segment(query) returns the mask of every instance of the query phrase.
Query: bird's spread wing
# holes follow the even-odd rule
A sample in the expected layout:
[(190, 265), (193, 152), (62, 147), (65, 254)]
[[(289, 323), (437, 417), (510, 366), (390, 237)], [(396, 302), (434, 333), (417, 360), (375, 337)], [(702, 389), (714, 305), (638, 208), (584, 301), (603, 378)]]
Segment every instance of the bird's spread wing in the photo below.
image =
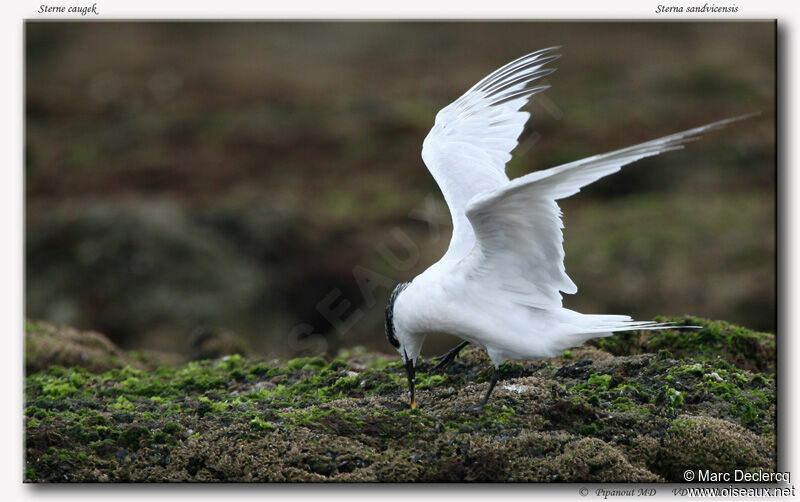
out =
[(476, 243), (471, 252), (461, 263), (469, 277), (479, 279), (486, 286), (509, 295), (517, 303), (544, 308), (561, 307), (561, 292), (573, 294), (578, 289), (565, 272), (561, 212), (556, 201), (577, 193), (582, 187), (619, 170), (622, 166), (643, 158), (682, 148), (685, 143), (698, 139), (700, 133), (717, 129), (744, 116), (717, 122), (619, 150), (591, 157), (520, 177), (502, 186), (477, 195), (469, 202), (466, 213), (476, 236)]
[(423, 143), (422, 158), (439, 186), (449, 207), (454, 227), (450, 245), (443, 260), (459, 260), (465, 257), (474, 246), (475, 237), (465, 214), (468, 201), (477, 194), (507, 184), (509, 180), (505, 173), (505, 166), (530, 114), (519, 111), (532, 95), (547, 88), (547, 86), (530, 86), (531, 82), (555, 71), (542, 67), (559, 56), (552, 53), (556, 48), (549, 48), (527, 55), (500, 68), (480, 81), (459, 98), (438, 113), (433, 127)]

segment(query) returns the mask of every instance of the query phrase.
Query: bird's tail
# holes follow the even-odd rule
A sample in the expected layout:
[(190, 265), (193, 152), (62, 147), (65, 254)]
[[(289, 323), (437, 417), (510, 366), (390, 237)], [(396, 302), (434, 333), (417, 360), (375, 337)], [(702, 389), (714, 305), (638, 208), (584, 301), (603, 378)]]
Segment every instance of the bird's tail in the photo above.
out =
[(624, 315), (584, 315), (584, 325), (588, 329), (587, 333), (592, 332), (609, 332), (639, 330), (673, 329), (680, 328), (690, 328), (695, 326), (678, 326), (674, 323), (670, 322), (644, 321), (634, 321), (631, 317)]
[(583, 315), (581, 325), (572, 336), (572, 342), (580, 344), (593, 338), (609, 336), (615, 332), (639, 330), (656, 330), (671, 329), (702, 328), (699, 326), (693, 326), (677, 325), (671, 322), (643, 321), (634, 321), (631, 317), (624, 315)]

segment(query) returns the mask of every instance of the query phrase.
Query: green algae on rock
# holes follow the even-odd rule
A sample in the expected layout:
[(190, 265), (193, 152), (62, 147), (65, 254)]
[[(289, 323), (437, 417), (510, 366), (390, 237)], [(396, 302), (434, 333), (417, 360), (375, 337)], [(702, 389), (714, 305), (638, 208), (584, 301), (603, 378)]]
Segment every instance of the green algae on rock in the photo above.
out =
[[(235, 355), (212, 360), (154, 365), (105, 343), (103, 351), (86, 357), (38, 358), (37, 334), (46, 328), (46, 336), (55, 343), (93, 335), (33, 322), (27, 323), (28, 348), (25, 387), (25, 480), (29, 482), (342, 481), (364, 482), (459, 481), (681, 481), (682, 471), (693, 466), (712, 466), (717, 471), (775, 469), (775, 411), (774, 336), (716, 322), (687, 318), (684, 322), (705, 326), (696, 332), (681, 330), (620, 335), (569, 351), (569, 355), (525, 363), (512, 363), (502, 366), (505, 377), (484, 412), (464, 412), (486, 390), (488, 360), (480, 350), (469, 347), (443, 375), (428, 374), (432, 364), (424, 360), (419, 366), (418, 410), (407, 409), (403, 368), (397, 359), (353, 349), (332, 360), (319, 357), (269, 361)], [(633, 355), (624, 355), (623, 347), (630, 347)]]
[(678, 326), (697, 326), (701, 329), (689, 329), (642, 332), (637, 335), (616, 335), (612, 337), (596, 339), (590, 343), (615, 355), (626, 355), (664, 351), (670, 355), (681, 357), (690, 356), (695, 359), (706, 360), (723, 359), (742, 369), (775, 372), (776, 356), (775, 338), (773, 334), (754, 331), (722, 321), (716, 321), (690, 316), (682, 317), (658, 317), (654, 320), (665, 322), (673, 322)]

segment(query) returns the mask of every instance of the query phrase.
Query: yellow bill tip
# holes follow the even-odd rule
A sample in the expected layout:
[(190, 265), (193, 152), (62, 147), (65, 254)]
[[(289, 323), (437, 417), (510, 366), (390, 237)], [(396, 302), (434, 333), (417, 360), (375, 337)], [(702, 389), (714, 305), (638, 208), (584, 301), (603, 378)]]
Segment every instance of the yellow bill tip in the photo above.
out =
[(417, 407), (417, 403), (415, 398), (411, 400), (411, 409), (416, 409)]

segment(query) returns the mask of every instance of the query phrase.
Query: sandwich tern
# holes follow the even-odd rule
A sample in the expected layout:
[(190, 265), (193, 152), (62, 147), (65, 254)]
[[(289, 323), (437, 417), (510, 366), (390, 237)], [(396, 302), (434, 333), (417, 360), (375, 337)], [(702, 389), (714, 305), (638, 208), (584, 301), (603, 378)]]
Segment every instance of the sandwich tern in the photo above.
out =
[(402, 355), (407, 373), (411, 408), (415, 408), (415, 368), (426, 334), (441, 331), (465, 340), (440, 358), (436, 369), (444, 369), (469, 342), (485, 349), (494, 366), (486, 395), (473, 409), (482, 409), (500, 377), (499, 366), (507, 360), (526, 360), (555, 356), (567, 348), (620, 331), (669, 328), (669, 323), (634, 321), (627, 315), (586, 315), (563, 307), (561, 293), (575, 294), (578, 288), (565, 272), (561, 212), (556, 201), (573, 195), (583, 187), (620, 170), (622, 166), (644, 158), (683, 148), (684, 144), (745, 116), (719, 121), (626, 148), (583, 159), (509, 180), (504, 168), (530, 114), (519, 109), (534, 95), (550, 86), (530, 84), (556, 70), (544, 66), (561, 56), (552, 47), (523, 56), (488, 75), (436, 115), (433, 127), (423, 142), (422, 159), (437, 183), (450, 210), (453, 226), (451, 241), (443, 257), (410, 282), (400, 283), (392, 292), (385, 311), (385, 330), (388, 341)]

